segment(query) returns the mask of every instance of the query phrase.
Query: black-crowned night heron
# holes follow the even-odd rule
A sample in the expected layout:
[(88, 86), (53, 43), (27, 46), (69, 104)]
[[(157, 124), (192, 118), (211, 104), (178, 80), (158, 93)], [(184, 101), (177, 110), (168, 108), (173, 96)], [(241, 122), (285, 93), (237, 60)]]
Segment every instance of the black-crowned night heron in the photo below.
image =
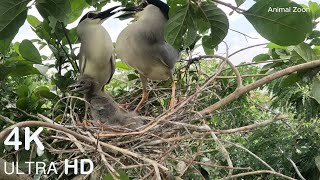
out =
[(70, 88), (74, 88), (71, 90), (74, 91), (79, 92), (85, 95), (85, 99), (89, 104), (90, 109), (90, 113), (94, 121), (99, 121), (108, 125), (119, 126), (126, 127), (132, 129), (137, 129), (143, 125), (143, 120), (138, 117), (135, 113), (130, 113), (123, 111), (113, 99), (105, 92), (101, 91), (99, 83), (89, 76), (84, 75), (78, 77), (77, 83), (70, 86)]
[(81, 43), (80, 51), (79, 55), (80, 75), (87, 75), (91, 77), (98, 82), (101, 90), (103, 90), (104, 85), (110, 82), (115, 70), (115, 61), (113, 48), (113, 44), (110, 36), (102, 24), (106, 19), (117, 12), (111, 12), (120, 6), (116, 6), (102, 12), (89, 12), (82, 17), (77, 28), (77, 35), (79, 36)]
[(133, 23), (128, 25), (119, 35), (116, 42), (116, 47), (115, 49), (118, 57), (123, 61), (138, 71), (142, 84), (142, 89), (143, 91), (142, 98), (135, 110), (135, 111), (139, 111), (143, 103), (148, 98), (147, 87), (147, 79), (156, 80), (165, 80), (170, 79), (172, 82), (172, 94), (169, 108), (173, 107), (176, 103), (175, 94), (175, 84), (173, 75), (175, 64), (180, 56), (179, 52), (166, 42), (164, 36), (164, 31), (166, 23), (168, 19), (169, 6), (165, 3), (159, 0), (147, 0), (139, 6), (125, 8), (123, 11), (141, 11), (136, 14), (136, 19)]

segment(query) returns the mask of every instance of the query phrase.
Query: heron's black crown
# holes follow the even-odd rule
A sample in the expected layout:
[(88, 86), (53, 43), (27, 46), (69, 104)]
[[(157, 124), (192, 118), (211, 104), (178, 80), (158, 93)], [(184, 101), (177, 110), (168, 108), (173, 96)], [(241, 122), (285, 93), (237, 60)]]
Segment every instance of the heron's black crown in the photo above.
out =
[(165, 3), (159, 0), (147, 0), (145, 1), (149, 4), (151, 4), (158, 7), (167, 19), (169, 19), (169, 6)]
[(93, 19), (98, 15), (92, 12), (89, 12), (87, 13), (83, 16), (82, 17), (80, 21), (79, 22), (79, 23), (83, 21), (83, 20), (87, 18)]

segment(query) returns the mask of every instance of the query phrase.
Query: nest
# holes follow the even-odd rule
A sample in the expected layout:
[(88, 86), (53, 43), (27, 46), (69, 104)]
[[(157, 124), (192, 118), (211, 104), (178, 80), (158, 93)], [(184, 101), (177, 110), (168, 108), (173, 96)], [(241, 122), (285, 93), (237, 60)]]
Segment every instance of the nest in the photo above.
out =
[[(55, 156), (55, 163), (59, 165), (58, 174), (49, 174), (44, 177), (52, 179), (100, 179), (106, 176), (110, 176), (117, 180), (122, 176), (128, 176), (133, 179), (183, 179), (191, 174), (196, 179), (210, 179), (209, 175), (203, 172), (203, 168), (210, 168), (221, 174), (224, 174), (225, 179), (231, 179), (248, 175), (268, 173), (287, 179), (291, 178), (276, 172), (261, 159), (245, 148), (221, 138), (222, 134), (236, 134), (240, 132), (245, 132), (268, 125), (276, 121), (288, 118), (288, 116), (277, 114), (270, 120), (241, 127), (224, 130), (212, 129), (206, 118), (211, 117), (212, 113), (246, 93), (264, 83), (272, 81), (277, 76), (270, 75), (258, 81), (246, 86), (242, 86), (242, 80), (237, 69), (225, 58), (216, 56), (223, 60), (218, 66), (214, 74), (206, 79), (202, 85), (183, 93), (187, 95), (172, 109), (164, 109), (153, 112), (152, 117), (143, 117), (147, 121), (145, 125), (137, 130), (131, 130), (124, 127), (116, 127), (95, 123), (88, 127), (78, 126), (82, 116), (75, 112), (75, 104), (72, 100), (79, 97), (69, 97), (61, 100), (66, 100), (65, 109), (61, 111), (59, 118), (51, 119), (42, 115), (34, 116), (28, 115), (38, 120), (16, 123), (7, 118), (0, 115), (0, 118), (14, 125), (6, 129), (0, 133), (0, 140), (11, 132), (13, 127), (46, 127), (52, 129), (46, 135), (42, 135), (41, 139), (47, 151)], [(231, 145), (243, 149), (267, 166), (270, 170), (247, 172), (252, 170), (248, 167), (234, 167), (227, 149)], [(227, 62), (236, 75), (237, 87), (234, 92), (223, 98), (219, 97), (213, 90), (216, 84), (214, 82), (221, 73)], [(73, 161), (77, 159), (91, 159), (94, 164), (94, 172), (87, 175), (64, 174), (64, 159)], [(204, 97), (199, 94), (210, 94), (210, 97), (216, 96), (216, 101), (203, 104), (204, 98), (208, 99), (209, 95)], [(282, 70), (277, 75), (286, 75), (288, 71)], [(155, 93), (157, 99), (166, 93)], [(233, 175), (235, 171), (244, 173)], [(143, 114), (149, 114), (148, 108)]]

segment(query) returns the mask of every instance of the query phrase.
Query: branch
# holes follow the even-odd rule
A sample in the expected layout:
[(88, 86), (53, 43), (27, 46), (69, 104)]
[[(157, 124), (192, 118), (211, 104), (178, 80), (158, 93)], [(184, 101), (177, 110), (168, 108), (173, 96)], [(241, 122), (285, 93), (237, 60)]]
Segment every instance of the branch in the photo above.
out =
[(237, 99), (244, 94), (249, 92), (250, 91), (269, 83), (274, 80), (297, 71), (308, 69), (320, 66), (320, 60), (315, 60), (317, 61), (313, 61), (305, 63), (290, 67), (267, 76), (255, 82), (243, 87), (237, 89), (232, 93), (225, 97), (221, 100), (210, 106), (204, 109), (199, 112), (201, 115), (206, 115), (211, 114), (211, 113)]
[(286, 179), (293, 180), (297, 180), (297, 179), (284, 175), (283, 174), (272, 171), (264, 170), (259, 170), (261, 171), (256, 171), (244, 173), (242, 173), (228, 177), (220, 179), (223, 180), (225, 180), (237, 178), (251, 175), (264, 174), (270, 174)]
[(230, 8), (240, 14), (244, 11), (246, 10), (242, 9), (241, 9), (232, 5), (233, 4), (222, 2), (224, 1), (216, 0), (212, 0), (217, 3), (225, 6)]
[[(242, 35), (246, 38), (247, 37), (251, 39), (258, 39), (260, 38), (255, 38), (248, 35), (239, 31), (229, 28), (229, 30), (233, 31), (234, 32), (238, 33)], [(230, 56), (229, 55), (229, 57), (230, 57)]]
[(263, 44), (258, 44), (246, 47), (235, 52), (229, 55), (229, 58), (234, 55), (245, 50), (256, 47), (266, 45), (269, 43), (261, 43)]
[(247, 131), (254, 129), (255, 129), (266, 126), (272, 123), (280, 120), (286, 119), (290, 116), (286, 115), (279, 115), (281, 116), (276, 116), (276, 117), (270, 120), (267, 120), (260, 123), (257, 123), (241, 127), (232, 129), (224, 130), (216, 130), (216, 134), (230, 134), (238, 132)]
[[(218, 145), (221, 150), (222, 153), (227, 161), (228, 165), (230, 168), (228, 173), (228, 177), (232, 176), (234, 165), (233, 167), (233, 162), (231, 160), (229, 153), (226, 149), (222, 144), (214, 132), (211, 132), (211, 136), (212, 136), (214, 140)], [(211, 130), (210, 126), (209, 126), (205, 124), (204, 126), (209, 130)]]
[[(244, 74), (246, 75), (241, 75), (241, 78), (249, 78), (264, 77), (268, 75), (269, 74)], [(236, 76), (218, 76), (215, 78), (220, 79), (234, 79), (238, 77)]]
[(276, 172), (272, 167), (259, 157), (255, 154), (246, 148), (242, 146), (232, 142), (225, 140), (220, 140), (226, 143), (232, 144), (233, 145), (244, 150), (257, 159), (270, 169), (272, 171)]
[(306, 180), (302, 175), (295, 163), (289, 158), (288, 159), (293, 166), (298, 175), (302, 180)]

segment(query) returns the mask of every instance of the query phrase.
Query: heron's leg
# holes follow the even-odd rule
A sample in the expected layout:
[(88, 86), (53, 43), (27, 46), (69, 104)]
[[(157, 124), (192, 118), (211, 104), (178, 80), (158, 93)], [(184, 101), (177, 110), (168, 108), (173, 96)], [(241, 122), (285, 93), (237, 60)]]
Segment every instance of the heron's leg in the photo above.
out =
[(135, 109), (135, 112), (139, 112), (140, 108), (141, 108), (143, 103), (145, 102), (143, 101), (146, 101), (148, 97), (147, 86), (147, 78), (140, 74), (140, 78), (142, 85), (142, 97), (139, 103)]
[(170, 76), (171, 82), (172, 80), (171, 87), (172, 91), (171, 98), (169, 106), (169, 110), (170, 109), (172, 108), (176, 105), (177, 101), (175, 97), (175, 88), (176, 90), (175, 82), (173, 76), (173, 75)]

